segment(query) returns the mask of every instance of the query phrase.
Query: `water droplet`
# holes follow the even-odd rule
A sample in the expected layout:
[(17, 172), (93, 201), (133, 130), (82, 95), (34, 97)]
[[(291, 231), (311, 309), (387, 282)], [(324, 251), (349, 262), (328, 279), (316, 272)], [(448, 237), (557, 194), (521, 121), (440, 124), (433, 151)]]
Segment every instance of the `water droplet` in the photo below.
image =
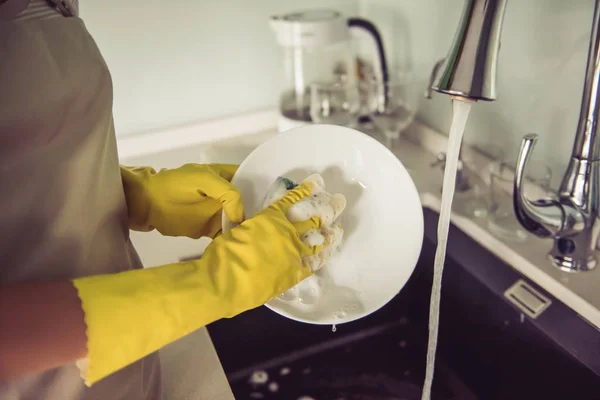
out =
[(261, 393), (257, 392), (253, 392), (249, 394), (252, 399), (260, 399), (264, 398), (264, 395)]
[(280, 374), (282, 376), (286, 376), (290, 374), (291, 373), (291, 369), (288, 367), (283, 367), (282, 369), (281, 367)]
[(523, 323), (525, 322), (525, 316), (522, 312), (520, 315), (520, 322)]
[(268, 383), (268, 376), (267, 372), (263, 371), (255, 371), (250, 378), (250, 383), (257, 385), (261, 385), (266, 383), (267, 381)]
[(407, 346), (407, 342), (406, 340), (402, 340), (399, 342), (399, 346), (402, 348), (406, 348)]
[(310, 368), (306, 368), (301, 372), (305, 375), (307, 375), (311, 373), (311, 369)]
[(337, 329), (336, 325), (332, 325), (332, 332), (336, 332), (337, 330)]
[(271, 382), (268, 386), (269, 391), (273, 393), (274, 393), (278, 392), (279, 388), (279, 385), (275, 382)]
[(297, 300), (299, 296), (297, 287), (293, 287), (280, 295), (279, 298), (283, 301), (287, 302), (291, 302)]

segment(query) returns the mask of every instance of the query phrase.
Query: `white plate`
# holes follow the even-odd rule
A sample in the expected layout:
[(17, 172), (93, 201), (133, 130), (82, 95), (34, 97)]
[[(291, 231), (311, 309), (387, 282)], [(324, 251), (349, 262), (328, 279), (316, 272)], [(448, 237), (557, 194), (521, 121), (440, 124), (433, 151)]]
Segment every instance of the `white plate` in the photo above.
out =
[[(324, 178), (328, 193), (343, 193), (347, 199), (347, 206), (341, 218), (341, 223), (345, 231), (344, 242), (330, 265), (326, 266), (288, 293), (288, 297), (295, 292), (304, 300), (284, 301), (281, 297), (272, 299), (267, 305), (270, 309), (290, 319), (313, 324), (340, 324), (361, 318), (379, 309), (392, 299), (405, 285), (416, 265), (421, 249), (423, 234), (423, 213), (418, 192), (408, 172), (395, 155), (379, 142), (360, 132), (344, 127), (329, 125), (309, 125), (281, 133), (259, 146), (241, 164), (232, 182), (241, 191), (247, 218), (260, 212), (266, 192), (279, 175), (300, 181), (313, 173), (320, 173)], [(232, 227), (224, 216), (223, 225), (225, 232)], [(315, 296), (320, 293), (322, 297), (314, 305)]]

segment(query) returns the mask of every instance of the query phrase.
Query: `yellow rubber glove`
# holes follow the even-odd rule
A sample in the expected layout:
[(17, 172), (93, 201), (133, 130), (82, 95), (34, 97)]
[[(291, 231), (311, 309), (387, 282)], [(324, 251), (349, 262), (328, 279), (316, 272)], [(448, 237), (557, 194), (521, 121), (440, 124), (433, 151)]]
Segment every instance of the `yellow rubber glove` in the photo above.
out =
[(314, 184), (308, 180), (256, 216), (218, 237), (208, 246), (201, 259), (153, 268), (77, 279), (73, 281), (82, 303), (87, 327), (88, 355), (82, 372), (87, 384), (91, 384), (189, 333), (218, 319), (229, 317), (259, 306), (297, 284), (312, 273), (305, 261), (327, 249), (327, 242), (317, 246), (307, 246), (301, 239), (302, 234), (322, 226), (316, 210), (309, 220), (291, 223), (286, 215), (291, 205), (312, 194)]
[(205, 236), (213, 238), (221, 233), (221, 211), (223, 210), (231, 221), (240, 223), (244, 217), (243, 207), (240, 193), (230, 182), (237, 169), (238, 165), (204, 164), (187, 164), (175, 169), (163, 169), (158, 172), (148, 167), (129, 167), (121, 166), (121, 173), (128, 211), (129, 228), (140, 231), (148, 231), (156, 229), (162, 234), (168, 236), (186, 236), (192, 238), (198, 238)]

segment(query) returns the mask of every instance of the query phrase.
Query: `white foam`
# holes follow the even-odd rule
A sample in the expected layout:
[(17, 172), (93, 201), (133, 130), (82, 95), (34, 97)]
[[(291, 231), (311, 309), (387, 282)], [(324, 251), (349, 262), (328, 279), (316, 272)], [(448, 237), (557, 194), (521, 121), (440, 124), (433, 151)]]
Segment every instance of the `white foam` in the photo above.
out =
[[(303, 235), (302, 239), (308, 246), (327, 242), (327, 248), (317, 256), (309, 257), (305, 261), (316, 272), (292, 288), (278, 296), (275, 300), (285, 303), (286, 307), (292, 308), (301, 313), (313, 314), (318, 311), (322, 320), (338, 320), (342, 323), (346, 321), (349, 316), (356, 315), (362, 312), (363, 306), (359, 293), (347, 285), (348, 281), (359, 282), (359, 277), (345, 271), (344, 276), (346, 282), (342, 283), (337, 281), (333, 275), (331, 267), (339, 255), (339, 248), (342, 243), (342, 232), (334, 226), (343, 223), (341, 214), (347, 204), (344, 195), (330, 194), (326, 191), (324, 179), (318, 173), (308, 177), (315, 185), (315, 193), (308, 198), (292, 206), (288, 212), (288, 218), (292, 221), (303, 221), (315, 215), (320, 217), (323, 225), (320, 231), (315, 231), (307, 235)], [(263, 208), (284, 196), (294, 182), (286, 178), (279, 178), (271, 187), (265, 197)]]

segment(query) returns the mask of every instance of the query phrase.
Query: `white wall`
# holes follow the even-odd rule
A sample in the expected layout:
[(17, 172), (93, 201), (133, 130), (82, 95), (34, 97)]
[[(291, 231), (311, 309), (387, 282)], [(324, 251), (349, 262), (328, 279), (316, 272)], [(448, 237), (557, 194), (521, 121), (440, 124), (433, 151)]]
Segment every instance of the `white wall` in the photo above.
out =
[[(593, 8), (593, 0), (513, 0), (508, 2), (504, 23), (498, 73), (498, 100), (491, 103), (481, 103), (473, 106), (464, 139), (484, 149), (493, 143), (502, 147), (514, 159), (522, 135), (531, 132), (539, 133), (540, 137), (535, 157), (550, 163), (556, 180), (561, 177), (571, 149), (579, 111)], [(406, 63), (406, 54), (411, 54), (411, 61), (420, 84), (424, 89), (431, 69), (436, 60), (445, 56), (452, 39), (465, 0), (361, 0), (362, 13), (379, 24), (390, 51), (395, 51)], [(451, 104), (446, 96), (434, 94), (434, 100), (421, 100), (419, 118), (440, 131), (448, 131), (451, 115)]]
[[(268, 107), (276, 106), (281, 73), (281, 57), (267, 22), (268, 17), (275, 13), (313, 7), (335, 7), (351, 14), (359, 8), (361, 13), (378, 24), (384, 36), (387, 50), (397, 62), (413, 64), (419, 84), (424, 88), (431, 68), (435, 61), (445, 55), (453, 36), (464, 0), (307, 0), (302, 3), (290, 0), (244, 0), (167, 2), (156, 0), (112, 0), (96, 1), (82, 1), (82, 16), (99, 45), (112, 71), (115, 88), (115, 119), (119, 136)], [(560, 177), (567, 160), (577, 122), (593, 6), (593, 0), (511, 0), (507, 5), (499, 64), (499, 94), (497, 102), (476, 104), (467, 127), (466, 140), (484, 149), (492, 143), (500, 145), (513, 158), (522, 135), (531, 131), (541, 134), (536, 157), (550, 162), (556, 177)], [(446, 96), (434, 95), (434, 100), (421, 100), (419, 118), (439, 131), (447, 131), (450, 122), (451, 106)]]
[(81, 14), (102, 52), (112, 72), (115, 90), (114, 112), (117, 132), (119, 136), (274, 106), (277, 101), (281, 58), (268, 24), (268, 17), (273, 14), (311, 7), (333, 7), (351, 13), (357, 8), (355, 0), (305, 0), (301, 2), (289, 0), (231, 0), (211, 1), (205, 0), (185, 1), (143, 0), (85, 0), (81, 2)]

